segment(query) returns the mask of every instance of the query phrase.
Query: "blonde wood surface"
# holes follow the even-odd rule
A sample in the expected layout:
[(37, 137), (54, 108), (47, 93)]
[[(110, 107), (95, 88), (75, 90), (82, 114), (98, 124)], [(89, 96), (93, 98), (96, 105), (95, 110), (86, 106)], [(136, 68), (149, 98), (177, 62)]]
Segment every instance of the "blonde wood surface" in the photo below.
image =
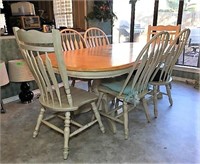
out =
[[(64, 57), (64, 61), (66, 65), (66, 69), (68, 70), (68, 75), (72, 77), (76, 77), (90, 79), (95, 79), (118, 76), (123, 74), (128, 73), (133, 64), (144, 45), (144, 43), (121, 43), (119, 44), (113, 44), (102, 46), (82, 49), (70, 51), (65, 51), (63, 55)], [(51, 53), (48, 55), (52, 63), (52, 65), (55, 71), (58, 71), (58, 65), (54, 53)], [(43, 54), (42, 56), (43, 60), (45, 57)]]
[(157, 33), (162, 31), (166, 31), (170, 34), (170, 38), (169, 39), (170, 43), (172, 42), (179, 33), (181, 30), (181, 26), (179, 25), (161, 25), (153, 26), (149, 25), (148, 28), (147, 39), (147, 43), (150, 39), (150, 37), (151, 39), (153, 35), (157, 34)]

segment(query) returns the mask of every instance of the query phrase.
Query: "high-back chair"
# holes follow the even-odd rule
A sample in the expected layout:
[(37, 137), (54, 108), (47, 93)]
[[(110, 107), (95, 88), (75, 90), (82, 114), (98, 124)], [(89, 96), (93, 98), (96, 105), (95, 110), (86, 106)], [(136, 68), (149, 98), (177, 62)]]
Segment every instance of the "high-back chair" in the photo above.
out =
[[(170, 35), (169, 40), (169, 44), (176, 38), (181, 30), (181, 26), (179, 25), (159, 25), (155, 26), (149, 25), (148, 28), (147, 38), (147, 42), (149, 41), (151, 37), (152, 37), (159, 32), (163, 31), (167, 31), (169, 34)], [(159, 94), (159, 97), (162, 97), (162, 94)], [(170, 83), (170, 87), (171, 89), (171, 85)], [(159, 87), (158, 90), (159, 92)]]
[(107, 36), (104, 32), (104, 31), (96, 27), (93, 27), (89, 28), (85, 31), (84, 36), (84, 38), (86, 42), (88, 47), (94, 47), (106, 45), (110, 44), (109, 40), (108, 40)]
[[(82, 35), (82, 34), (75, 30), (71, 29), (64, 29), (59, 32), (62, 34), (61, 37), (63, 50), (66, 51), (79, 49), (86, 48), (87, 46), (85, 40)], [(72, 86), (75, 86), (76, 80), (80, 80), (87, 81), (88, 83), (88, 90), (91, 90), (91, 80), (87, 80), (74, 78), (70, 78), (72, 79)]]
[[(104, 134), (104, 127), (101, 121), (99, 113), (97, 109), (96, 102), (98, 98), (95, 94), (86, 91), (82, 89), (69, 86), (69, 82), (65, 62), (64, 64), (61, 42), (61, 38), (59, 30), (55, 30), (51, 33), (44, 33), (34, 30), (27, 31), (14, 27), (13, 30), (18, 44), (24, 58), (33, 75), (38, 86), (40, 91), (39, 101), (42, 107), (38, 117), (37, 122), (35, 129), (33, 133), (34, 139), (38, 134), (41, 123), (42, 123), (54, 130), (64, 135), (64, 159), (67, 159), (69, 151), (69, 138), (77, 134), (90, 127), (94, 124), (98, 122), (101, 130)], [(80, 110), (82, 106), (86, 105), (86, 103), (90, 105), (94, 113), (95, 119), (89, 118), (89, 122), (85, 124), (72, 120), (71, 114), (75, 111)], [(49, 55), (56, 55), (56, 61), (58, 65), (59, 72), (63, 86), (60, 87), (53, 69), (51, 62), (56, 62), (50, 60)], [(59, 118), (63, 119), (63, 128), (57, 126), (50, 121), (54, 118)], [(45, 116), (45, 110), (52, 110), (52, 115)], [(71, 125), (73, 125), (77, 128), (75, 130), (71, 131)], [(44, 135), (52, 135), (47, 133)]]
[(175, 26), (177, 25), (161, 25), (153, 26), (149, 25), (148, 27), (147, 38), (147, 42), (156, 34), (159, 32), (163, 31), (167, 31), (170, 35), (169, 42), (171, 43), (179, 33), (181, 29), (181, 26), (179, 25)]
[[(143, 105), (147, 120), (150, 122), (150, 119), (147, 105), (145, 97), (148, 92), (148, 84), (153, 72), (155, 69), (168, 43), (169, 35), (167, 32), (161, 32), (154, 36), (143, 48), (139, 54), (130, 71), (127, 77), (126, 76), (118, 77), (111, 79), (107, 79), (103, 80), (98, 88), (99, 93), (100, 93), (99, 97), (99, 101), (103, 99), (105, 102), (105, 110), (101, 111), (101, 114), (111, 120), (120, 123), (124, 125), (125, 140), (126, 138), (127, 140), (129, 131), (128, 128), (128, 114), (131, 108), (128, 108), (128, 104), (132, 104), (135, 106), (141, 101)], [(109, 108), (109, 103), (107, 97), (111, 96), (115, 97), (123, 103), (120, 105), (116, 105), (115, 108)], [(122, 108), (122, 112), (118, 112), (120, 108)]]
[(169, 46), (161, 59), (161, 60), (154, 73), (154, 78), (152, 79), (151, 80), (150, 84), (153, 85), (153, 94), (154, 110), (154, 114), (156, 118), (158, 114), (157, 109), (157, 95), (160, 91), (161, 90), (158, 91), (159, 86), (164, 85), (166, 88), (166, 93), (163, 92), (161, 93), (167, 95), (169, 99), (170, 105), (173, 105), (173, 101), (171, 96), (171, 92), (170, 87), (171, 89), (172, 73), (173, 69), (175, 64), (182, 53), (185, 46), (187, 42), (188, 38), (190, 34), (190, 30), (189, 29), (185, 29), (181, 31)]
[(86, 44), (84, 39), (82, 35), (77, 31), (73, 29), (64, 29), (59, 32), (62, 34), (61, 37), (63, 50), (66, 51), (79, 49), (86, 48)]

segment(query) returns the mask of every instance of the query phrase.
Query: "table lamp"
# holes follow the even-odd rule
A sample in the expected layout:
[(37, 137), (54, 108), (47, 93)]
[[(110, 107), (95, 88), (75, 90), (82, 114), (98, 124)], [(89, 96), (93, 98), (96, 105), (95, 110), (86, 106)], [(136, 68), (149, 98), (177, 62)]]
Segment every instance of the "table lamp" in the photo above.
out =
[[(9, 83), (9, 81), (8, 74), (6, 69), (5, 62), (4, 61), (0, 61), (0, 85), (1, 87)], [(1, 113), (5, 113), (6, 112), (4, 108), (3, 109), (2, 97), (1, 100)]]
[(16, 60), (12, 60), (8, 61), (8, 65), (9, 77), (11, 82), (21, 82), (21, 87), (20, 85), (21, 92), (19, 94), (19, 99), (20, 99), (22, 103), (30, 103), (32, 100), (34, 96), (33, 92), (31, 91), (30, 90), (30, 86), (28, 82), (34, 80), (34, 78), (27, 65), (25, 61), (26, 60), (20, 59)]

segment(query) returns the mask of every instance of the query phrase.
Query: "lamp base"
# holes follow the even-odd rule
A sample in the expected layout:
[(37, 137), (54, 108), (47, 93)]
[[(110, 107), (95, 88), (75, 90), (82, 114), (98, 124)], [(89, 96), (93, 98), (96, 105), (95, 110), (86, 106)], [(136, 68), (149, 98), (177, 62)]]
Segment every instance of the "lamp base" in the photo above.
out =
[(3, 103), (1, 101), (1, 113), (6, 113), (6, 111), (3, 107)]
[(22, 103), (31, 103), (32, 100), (34, 96), (34, 94), (31, 90), (30, 92), (30, 85), (26, 82), (22, 82), (21, 87), (20, 85), (21, 92), (19, 94), (19, 99), (20, 99)]

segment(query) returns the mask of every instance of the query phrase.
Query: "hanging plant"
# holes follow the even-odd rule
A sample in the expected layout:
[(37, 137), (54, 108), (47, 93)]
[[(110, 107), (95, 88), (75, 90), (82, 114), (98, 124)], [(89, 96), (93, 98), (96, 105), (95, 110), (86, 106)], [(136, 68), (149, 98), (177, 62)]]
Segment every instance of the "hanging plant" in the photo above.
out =
[(93, 11), (89, 13), (88, 14), (86, 18), (87, 20), (90, 19), (95, 19), (95, 18), (99, 20), (100, 21), (104, 21), (117, 19), (117, 16), (113, 13), (112, 8), (109, 1), (101, 0), (103, 1), (95, 0), (94, 3)]

